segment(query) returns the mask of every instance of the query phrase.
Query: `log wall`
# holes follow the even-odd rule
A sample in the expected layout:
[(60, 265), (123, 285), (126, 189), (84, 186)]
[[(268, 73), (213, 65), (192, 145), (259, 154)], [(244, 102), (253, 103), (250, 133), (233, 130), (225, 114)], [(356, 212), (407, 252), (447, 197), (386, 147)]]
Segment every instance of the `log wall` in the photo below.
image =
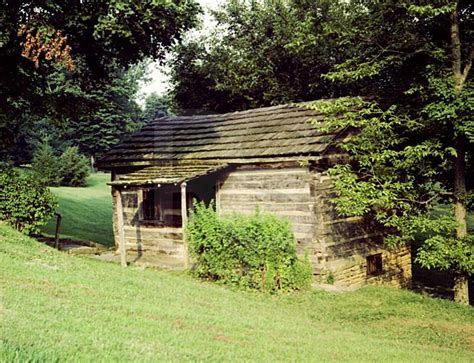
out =
[(292, 225), (297, 244), (297, 252), (303, 254), (306, 250), (316, 270), (318, 261), (315, 256), (322, 252), (313, 243), (314, 230), (315, 226), (314, 202), (311, 198), (310, 189), (311, 175), (307, 167), (266, 168), (249, 166), (239, 168), (223, 176), (220, 180), (216, 199), (217, 203), (217, 209), (222, 215), (234, 212), (250, 214), (256, 211), (257, 204), (261, 211), (271, 212), (280, 217), (288, 219)]

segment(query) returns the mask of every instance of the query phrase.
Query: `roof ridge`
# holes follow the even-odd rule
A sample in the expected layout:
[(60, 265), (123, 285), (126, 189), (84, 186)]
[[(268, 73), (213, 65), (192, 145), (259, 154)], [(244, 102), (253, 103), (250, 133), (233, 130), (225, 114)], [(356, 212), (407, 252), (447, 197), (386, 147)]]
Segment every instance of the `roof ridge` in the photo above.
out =
[(214, 113), (194, 115), (171, 115), (154, 118), (150, 123), (157, 121), (173, 121), (177, 119), (184, 119), (182, 120), (191, 119), (199, 119), (220, 118), (218, 117), (226, 118), (226, 116), (245, 115), (254, 113), (258, 113), (270, 111), (287, 108), (295, 108), (299, 104), (305, 104), (306, 102), (300, 103), (292, 103), (261, 107), (253, 109), (242, 110), (223, 113)]

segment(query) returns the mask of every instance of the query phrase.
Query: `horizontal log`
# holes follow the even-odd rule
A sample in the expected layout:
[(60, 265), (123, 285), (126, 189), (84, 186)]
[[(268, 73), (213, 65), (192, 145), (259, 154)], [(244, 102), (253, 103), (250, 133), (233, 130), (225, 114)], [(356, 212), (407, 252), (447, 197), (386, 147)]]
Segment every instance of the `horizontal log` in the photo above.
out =
[[(263, 212), (271, 213), (275, 215), (279, 218), (288, 220), (292, 223), (307, 224), (313, 226), (314, 217), (308, 213), (308, 215), (294, 215), (283, 212), (285, 211), (278, 212), (274, 212), (261, 209), (262, 213)], [(231, 211), (225, 211), (221, 212), (221, 215), (231, 215), (235, 213), (247, 215), (251, 215), (255, 213), (255, 209), (250, 209), (246, 210), (242, 209), (235, 209)], [(298, 212), (301, 213), (303, 212)]]
[(222, 185), (222, 190), (236, 190), (257, 189), (261, 190), (282, 189), (286, 191), (297, 188), (305, 188), (309, 194), (310, 187), (309, 183), (305, 180), (301, 178), (297, 179), (292, 177), (286, 178), (263, 180), (255, 180), (249, 177), (249, 180), (243, 181), (230, 181), (226, 180)]
[(236, 203), (245, 203), (252, 202), (257, 203), (264, 202), (287, 203), (296, 203), (309, 202), (309, 194), (303, 193), (297, 194), (293, 194), (277, 193), (267, 192), (267, 193), (248, 195), (250, 194), (221, 194), (220, 198), (221, 200), (221, 208), (224, 209), (224, 204), (229, 203), (232, 205)]
[[(220, 191), (221, 197), (232, 195), (250, 195), (261, 196), (277, 194), (287, 195), (291, 195), (291, 196), (300, 194), (309, 197), (309, 188), (303, 188), (289, 189), (231, 189), (221, 188)], [(273, 186), (278, 187), (277, 183)]]
[(353, 224), (354, 223), (362, 223), (363, 221), (363, 217), (345, 217), (347, 218), (334, 219), (328, 220), (323, 222), (323, 224), (328, 225), (340, 224), (347, 223)]
[(234, 178), (251, 176), (255, 176), (282, 175), (308, 175), (308, 170), (302, 166), (297, 168), (292, 168), (270, 169), (255, 169), (241, 168), (234, 171), (228, 176)]
[(159, 252), (169, 254), (177, 254), (182, 255), (184, 252), (184, 244), (172, 243), (163, 240), (155, 241), (144, 241), (132, 239), (126, 239), (127, 245), (127, 249), (135, 251), (149, 252), (147, 251), (155, 252)]
[(157, 229), (139, 228), (132, 228), (128, 227), (125, 231), (126, 238), (149, 239), (147, 240), (160, 239), (164, 239), (176, 241), (182, 241), (182, 232), (167, 232), (161, 231)]
[(261, 211), (266, 211), (275, 213), (281, 211), (287, 211), (292, 213), (303, 212), (311, 212), (311, 203), (303, 202), (288, 202), (284, 203), (280, 202), (279, 203), (273, 202), (261, 201), (257, 203), (254, 201), (248, 201), (240, 200), (236, 203), (229, 202), (221, 200), (221, 209), (222, 213), (227, 212), (231, 212), (230, 213), (234, 211), (238, 212), (244, 210), (255, 211), (257, 204)]
[(366, 234), (354, 236), (348, 238), (344, 238), (336, 239), (331, 235), (325, 236), (324, 238), (326, 242), (328, 248), (343, 248), (339, 246), (349, 243), (358, 243), (364, 245), (368, 242), (374, 243), (380, 241), (382, 237), (381, 233), (372, 233), (370, 234)]
[(184, 251), (182, 250), (175, 250), (156, 248), (139, 248), (138, 249), (136, 245), (127, 245), (126, 247), (128, 251), (136, 252), (141, 253), (146, 256), (153, 256), (162, 254), (168, 256), (176, 257), (177, 258), (182, 259), (184, 255)]
[(299, 241), (305, 241), (307, 242), (311, 240), (312, 242), (312, 235), (311, 233), (297, 232), (294, 234), (295, 239)]

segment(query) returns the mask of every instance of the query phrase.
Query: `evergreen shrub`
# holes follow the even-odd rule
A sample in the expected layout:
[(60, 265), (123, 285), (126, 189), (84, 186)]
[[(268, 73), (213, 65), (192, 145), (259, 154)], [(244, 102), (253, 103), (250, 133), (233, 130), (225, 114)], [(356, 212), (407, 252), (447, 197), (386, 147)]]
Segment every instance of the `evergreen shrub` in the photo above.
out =
[(51, 186), (59, 186), (61, 182), (62, 178), (60, 174), (60, 167), (59, 160), (53, 149), (50, 145), (48, 139), (44, 139), (38, 146), (33, 157), (32, 164), (32, 168), (37, 177), (43, 181), (46, 185)]
[(66, 186), (80, 187), (86, 185), (86, 180), (90, 173), (89, 161), (85, 156), (79, 153), (78, 147), (73, 146), (67, 148), (64, 152), (59, 158), (60, 169), (59, 169), (62, 180), (61, 181), (61, 185)]
[(59, 157), (54, 151), (46, 138), (38, 147), (33, 158), (32, 164), (32, 168), (37, 177), (43, 181), (47, 185), (52, 187), (61, 186), (81, 187), (86, 185), (86, 180), (90, 172), (89, 162), (86, 156), (79, 153), (79, 149), (75, 146), (67, 147), (63, 153)]
[(278, 218), (272, 214), (262, 213), (258, 210), (251, 216), (236, 214), (222, 218), (218, 216), (212, 205), (208, 207), (203, 203), (195, 203), (193, 210), (186, 228), (186, 236), (192, 256), (196, 262), (193, 272), (198, 277), (241, 287), (274, 292), (278, 291), (299, 290), (309, 287), (312, 277), (312, 269), (307, 256), (303, 259), (299, 259), (296, 254), (295, 241), (289, 221)]

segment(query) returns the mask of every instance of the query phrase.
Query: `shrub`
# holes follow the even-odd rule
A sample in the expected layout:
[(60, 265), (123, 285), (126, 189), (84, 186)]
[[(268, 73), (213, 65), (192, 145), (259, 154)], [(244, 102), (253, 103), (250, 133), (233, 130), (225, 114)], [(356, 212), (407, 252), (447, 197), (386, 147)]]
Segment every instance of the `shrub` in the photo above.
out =
[(58, 157), (49, 143), (47, 139), (44, 139), (37, 149), (33, 158), (32, 164), (32, 168), (36, 175), (48, 186), (70, 186), (77, 187), (86, 185), (86, 180), (90, 172), (88, 159), (84, 155), (80, 154), (77, 147), (67, 147), (63, 153)]
[(86, 185), (86, 179), (90, 173), (89, 162), (87, 158), (83, 155), (79, 153), (78, 147), (72, 146), (74, 147), (68, 147), (59, 158), (60, 169), (59, 170), (62, 179), (60, 185), (77, 187)]
[(196, 262), (194, 273), (198, 277), (217, 281), (242, 287), (270, 291), (304, 289), (310, 285), (312, 273), (312, 269), (307, 257), (300, 261), (296, 255), (295, 240), (288, 221), (279, 219), (271, 214), (261, 213), (257, 210), (253, 215), (249, 216), (235, 214), (226, 218), (219, 218), (212, 206), (206, 207), (204, 203), (195, 203), (194, 208), (186, 228), (186, 236), (191, 253)]
[(48, 139), (44, 139), (38, 146), (33, 157), (32, 164), (32, 170), (36, 173), (37, 177), (41, 179), (46, 185), (51, 186), (59, 186), (61, 182), (62, 178), (60, 174), (60, 170), (59, 160), (49, 143)]
[(45, 185), (34, 174), (26, 173), (20, 174), (12, 168), (3, 168), (0, 172), (0, 219), (6, 221), (18, 230), (28, 234), (39, 232), (39, 226), (44, 225), (52, 216), (57, 206), (57, 202), (55, 197)]

